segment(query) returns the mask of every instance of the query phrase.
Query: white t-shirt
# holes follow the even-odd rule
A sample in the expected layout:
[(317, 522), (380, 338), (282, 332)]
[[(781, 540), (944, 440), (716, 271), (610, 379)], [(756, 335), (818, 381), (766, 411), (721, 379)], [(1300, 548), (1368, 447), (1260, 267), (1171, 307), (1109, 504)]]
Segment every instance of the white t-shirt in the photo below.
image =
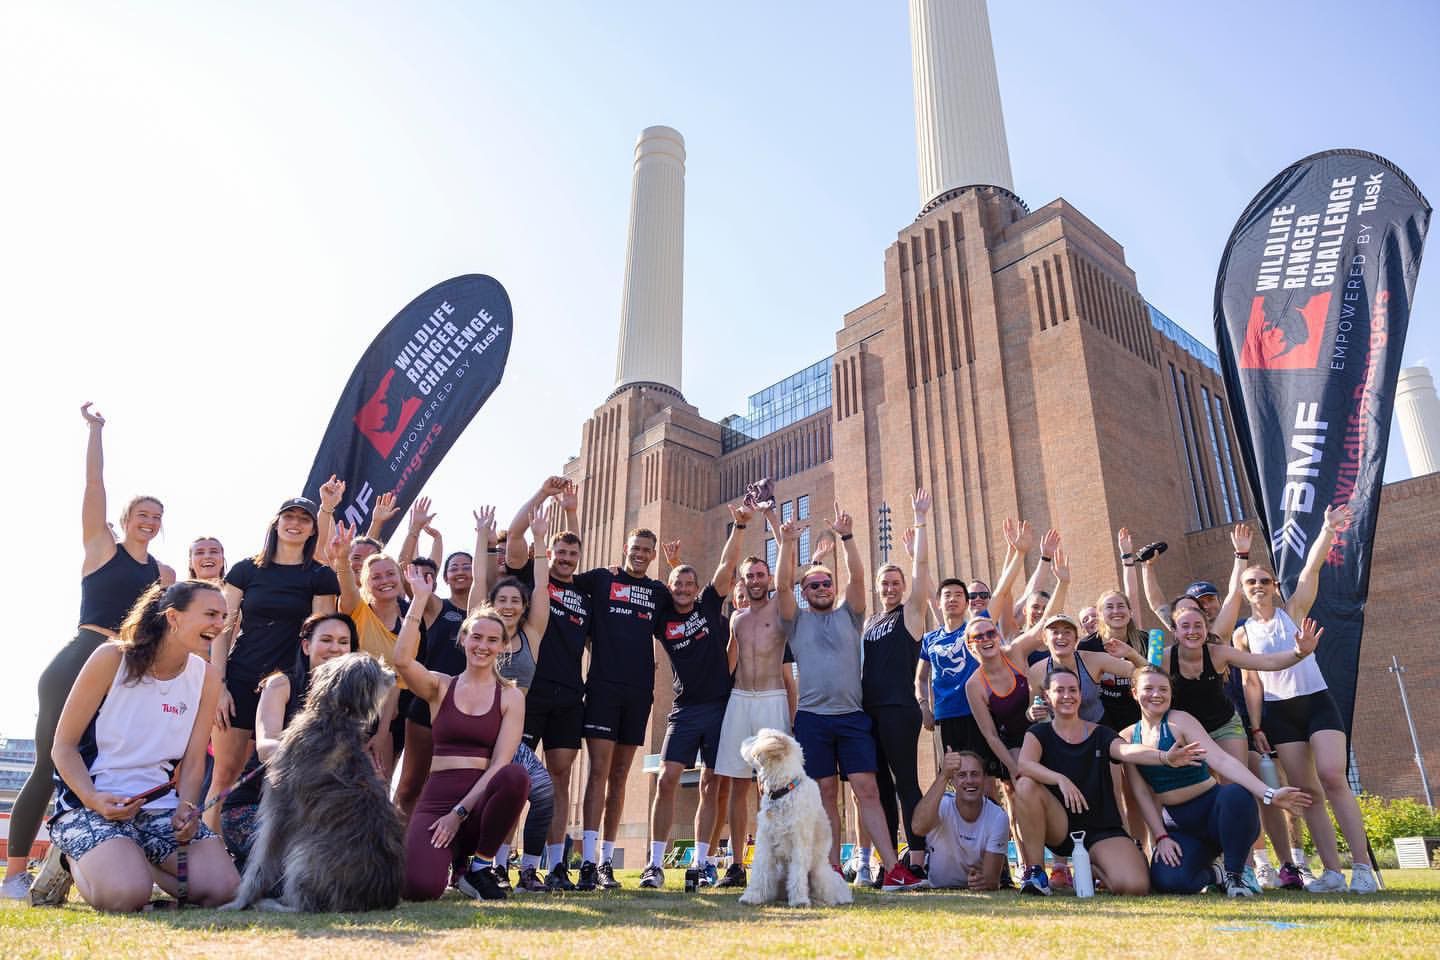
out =
[(968, 872), (973, 867), (982, 867), (985, 853), (1007, 854), (1010, 835), (1009, 819), (1002, 808), (987, 798), (983, 800), (980, 815), (975, 822), (966, 821), (958, 811), (954, 795), (948, 793), (940, 799), (938, 823), (926, 836), (926, 845), (929, 853), (928, 877), (932, 887), (964, 888), (968, 886)]

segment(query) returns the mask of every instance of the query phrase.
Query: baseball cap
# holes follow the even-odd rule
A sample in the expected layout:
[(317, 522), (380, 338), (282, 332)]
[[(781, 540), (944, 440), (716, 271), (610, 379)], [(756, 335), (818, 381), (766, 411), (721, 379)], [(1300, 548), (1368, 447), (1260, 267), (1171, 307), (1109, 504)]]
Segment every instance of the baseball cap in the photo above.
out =
[(1061, 623), (1069, 625), (1078, 633), (1080, 629), (1078, 622), (1073, 618), (1066, 614), (1061, 613), (1053, 615), (1044, 622), (1043, 628), (1047, 629), (1054, 625)]
[(309, 514), (312, 520), (318, 520), (318, 506), (310, 499), (303, 497), (294, 497), (287, 500), (280, 506), (276, 513), (277, 516), (290, 509), (300, 509)]
[(1191, 583), (1186, 589), (1185, 594), (1192, 598), (1197, 598), (1208, 595), (1213, 595), (1218, 596), (1218, 591), (1216, 587), (1212, 582), (1200, 580)]

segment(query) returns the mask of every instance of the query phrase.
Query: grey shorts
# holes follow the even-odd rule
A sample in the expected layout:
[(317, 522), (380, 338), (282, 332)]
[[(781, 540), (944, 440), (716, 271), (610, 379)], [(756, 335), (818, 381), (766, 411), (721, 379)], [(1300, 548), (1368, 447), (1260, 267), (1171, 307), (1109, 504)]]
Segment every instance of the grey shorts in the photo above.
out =
[[(171, 823), (173, 810), (142, 810), (128, 821), (109, 820), (96, 811), (83, 808), (65, 813), (50, 826), (51, 840), (73, 864), (101, 843), (118, 838), (130, 840), (139, 847), (149, 862), (158, 866), (166, 861), (178, 847)], [(202, 822), (191, 842), (215, 836)]]

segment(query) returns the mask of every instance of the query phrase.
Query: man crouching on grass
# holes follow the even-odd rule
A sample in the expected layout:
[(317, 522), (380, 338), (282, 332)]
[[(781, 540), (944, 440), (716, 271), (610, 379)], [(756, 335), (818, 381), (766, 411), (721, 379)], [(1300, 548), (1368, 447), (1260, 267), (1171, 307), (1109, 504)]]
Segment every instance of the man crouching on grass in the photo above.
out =
[[(993, 891), (998, 889), (1007, 851), (1010, 832), (1008, 817), (1003, 809), (986, 797), (984, 763), (980, 756), (970, 751), (955, 752), (947, 749), (941, 771), (913, 812), (913, 827), (926, 837), (929, 854), (928, 878), (931, 887)], [(948, 783), (954, 783), (954, 795), (947, 793)]]

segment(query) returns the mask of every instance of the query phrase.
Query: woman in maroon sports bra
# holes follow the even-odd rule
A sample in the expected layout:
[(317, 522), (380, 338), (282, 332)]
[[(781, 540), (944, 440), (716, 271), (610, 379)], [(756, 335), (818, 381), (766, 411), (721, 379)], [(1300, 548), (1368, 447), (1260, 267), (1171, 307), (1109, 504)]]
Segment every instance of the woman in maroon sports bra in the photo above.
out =
[(411, 900), (435, 900), (446, 890), (452, 869), (459, 875), (458, 888), (476, 899), (505, 899), (492, 862), (497, 849), (514, 830), (527, 798), (530, 779), (521, 765), (511, 762), (491, 764), (491, 757), (513, 758), (524, 728), (524, 697), (519, 688), (499, 675), (496, 663), (505, 650), (504, 625), (492, 607), (481, 606), (462, 624), (459, 641), (466, 656), (466, 668), (457, 677), (430, 671), (415, 660), (419, 642), (419, 621), (434, 586), (412, 565), (405, 574), (415, 597), (396, 642), (393, 664), (416, 697), (429, 703), (432, 720), (433, 756), (430, 771), (407, 828), (404, 897)]

